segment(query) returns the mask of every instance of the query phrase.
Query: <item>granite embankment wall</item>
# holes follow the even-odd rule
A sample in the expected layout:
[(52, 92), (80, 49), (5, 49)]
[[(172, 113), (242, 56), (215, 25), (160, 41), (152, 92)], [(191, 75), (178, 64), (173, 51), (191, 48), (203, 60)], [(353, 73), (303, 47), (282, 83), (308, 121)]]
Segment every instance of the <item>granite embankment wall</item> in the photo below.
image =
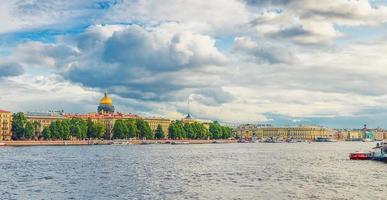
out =
[[(5, 144), (5, 146), (55, 146), (76, 145), (108, 145), (113, 143), (113, 141), (109, 140), (69, 140), (41, 141), (34, 141), (24, 140), (22, 141), (3, 141), (1, 142)], [(174, 142), (177, 143), (183, 143), (187, 142), (190, 144), (208, 144), (212, 143), (216, 141), (220, 143), (236, 143), (236, 140), (144, 140), (146, 141), (140, 140), (127, 140), (128, 143), (133, 144), (140, 144), (144, 142), (149, 143), (169, 144)]]

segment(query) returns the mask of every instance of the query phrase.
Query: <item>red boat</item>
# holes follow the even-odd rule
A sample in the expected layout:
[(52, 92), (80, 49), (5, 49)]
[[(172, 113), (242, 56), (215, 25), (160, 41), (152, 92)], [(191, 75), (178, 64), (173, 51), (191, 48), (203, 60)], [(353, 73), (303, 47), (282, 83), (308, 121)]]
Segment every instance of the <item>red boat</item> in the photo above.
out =
[(356, 153), (350, 153), (349, 158), (352, 160), (368, 160), (372, 158), (372, 154), (370, 153), (358, 152), (354, 152)]

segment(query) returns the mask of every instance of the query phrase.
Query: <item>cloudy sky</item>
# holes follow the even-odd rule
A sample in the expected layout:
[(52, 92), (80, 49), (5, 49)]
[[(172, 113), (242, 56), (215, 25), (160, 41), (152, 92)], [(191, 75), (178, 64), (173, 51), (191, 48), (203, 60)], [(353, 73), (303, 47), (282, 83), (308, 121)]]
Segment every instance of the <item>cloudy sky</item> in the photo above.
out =
[(196, 118), (207, 120), (218, 120), (225, 123), (270, 123), (279, 125), (314, 124), (335, 127), (360, 127), (365, 123), (372, 127), (387, 127), (387, 1), (307, 0), (148, 0), (69, 0), (63, 1), (41, 0), (12, 0), (1, 2), (0, 13), (0, 108), (13, 111), (45, 111), (59, 109), (75, 113), (95, 111), (99, 99), (105, 90), (109, 91), (118, 111), (149, 116), (159, 116), (179, 119), (189, 112)]

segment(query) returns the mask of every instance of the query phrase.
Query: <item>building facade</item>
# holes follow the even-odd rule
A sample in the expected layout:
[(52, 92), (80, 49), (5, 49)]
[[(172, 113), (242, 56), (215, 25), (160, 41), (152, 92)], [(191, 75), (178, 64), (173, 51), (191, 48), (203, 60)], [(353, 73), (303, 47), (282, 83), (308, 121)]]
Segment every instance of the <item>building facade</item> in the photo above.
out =
[(11, 140), (11, 135), (12, 137), (11, 130), (12, 120), (12, 116), (11, 112), (3, 110), (0, 110), (0, 128), (1, 132), (0, 137), (0, 141), (7, 140)]
[(165, 138), (169, 137), (168, 136), (169, 131), (168, 129), (171, 123), (171, 119), (159, 118), (153, 117), (155, 118), (144, 118), (144, 122), (145, 120), (149, 125), (151, 129), (153, 132), (157, 129), (158, 125), (161, 125), (163, 131), (165, 135)]
[(64, 116), (63, 112), (50, 112), (46, 113), (30, 112), (25, 113), (25, 114), (27, 121), (31, 122), (32, 123), (37, 123), (38, 125), (37, 129), (36, 131), (40, 133), (42, 132), (44, 128), (49, 126), (54, 121), (66, 119), (65, 114)]
[(258, 139), (270, 138), (274, 138), (282, 140), (291, 139), (312, 140), (318, 137), (328, 137), (328, 130), (324, 128), (315, 126), (311, 126), (289, 127), (284, 127), (262, 126), (258, 126), (251, 124), (247, 124), (237, 127), (233, 132), (238, 135), (244, 139), (250, 139), (254, 136)]

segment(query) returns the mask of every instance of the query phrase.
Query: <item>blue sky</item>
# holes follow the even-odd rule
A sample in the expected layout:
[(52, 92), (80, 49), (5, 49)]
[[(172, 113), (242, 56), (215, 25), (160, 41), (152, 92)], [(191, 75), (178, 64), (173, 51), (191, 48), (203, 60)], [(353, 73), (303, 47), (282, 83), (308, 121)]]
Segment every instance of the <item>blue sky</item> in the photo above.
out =
[(278, 0), (266, 1), (244, 0), (185, 0), (166, 0), (162, 2), (154, 0), (94, 0), (84, 1), (16, 0), (3, 3), (0, 10), (0, 108), (14, 111), (43, 111), (59, 109), (75, 113), (94, 112), (103, 91), (108, 90), (114, 101), (117, 110), (149, 116), (159, 116), (179, 119), (189, 112), (196, 118), (234, 124), (247, 123), (272, 123), (278, 125), (311, 124), (338, 127), (357, 128), (366, 123), (373, 127), (387, 127), (387, 56), (387, 12), (386, 1), (358, 1), (340, 0), (328, 1)]

